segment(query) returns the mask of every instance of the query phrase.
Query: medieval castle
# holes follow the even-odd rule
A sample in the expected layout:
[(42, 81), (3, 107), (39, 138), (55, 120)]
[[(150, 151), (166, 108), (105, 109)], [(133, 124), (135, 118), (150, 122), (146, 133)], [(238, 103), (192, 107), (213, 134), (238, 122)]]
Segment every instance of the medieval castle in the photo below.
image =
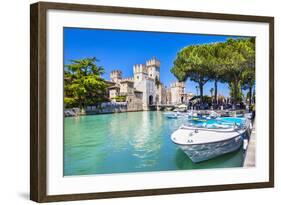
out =
[(185, 86), (183, 82), (176, 82), (171, 84), (169, 88), (167, 88), (161, 83), (160, 78), (160, 62), (155, 57), (145, 63), (147, 64), (138, 64), (133, 66), (133, 77), (127, 78), (122, 78), (122, 70), (113, 70), (110, 74), (110, 80), (108, 83), (110, 84), (109, 91), (109, 97), (112, 102), (118, 101), (118, 99), (122, 98), (122, 100), (127, 102), (127, 110), (149, 110), (149, 106), (158, 105), (166, 105), (170, 104), (175, 105), (185, 103), (192, 97), (192, 93), (185, 93)]

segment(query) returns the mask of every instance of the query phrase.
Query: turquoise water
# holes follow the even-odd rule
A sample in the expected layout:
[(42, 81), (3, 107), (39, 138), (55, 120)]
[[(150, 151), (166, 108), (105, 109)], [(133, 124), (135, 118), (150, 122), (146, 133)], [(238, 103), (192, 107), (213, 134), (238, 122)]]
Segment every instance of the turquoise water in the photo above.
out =
[(162, 112), (135, 112), (85, 116), (65, 118), (64, 131), (64, 176), (77, 175), (106, 174), (115, 173), (158, 171), (181, 170), (215, 168), (238, 167), (242, 166), (243, 156), (243, 150), (227, 154), (214, 159), (196, 164), (191, 161), (170, 139), (171, 133), (187, 120), (183, 118), (175, 119), (169, 119), (164, 116)]

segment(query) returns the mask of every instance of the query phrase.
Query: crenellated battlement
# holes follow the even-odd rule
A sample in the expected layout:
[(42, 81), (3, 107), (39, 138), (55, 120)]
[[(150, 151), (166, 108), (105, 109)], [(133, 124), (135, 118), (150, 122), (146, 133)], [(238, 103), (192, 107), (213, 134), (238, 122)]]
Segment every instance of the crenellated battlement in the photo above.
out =
[(122, 75), (122, 71), (117, 69), (116, 70), (112, 70), (110, 74), (115, 74)]
[(147, 67), (154, 66), (158, 68), (160, 68), (160, 61), (155, 58), (157, 57), (153, 57), (153, 58), (147, 61), (146, 60), (146, 65)]
[(147, 68), (145, 64), (137, 64), (133, 66), (134, 72), (135, 73), (147, 73)]
[(134, 80), (134, 78), (132, 77), (128, 77), (127, 78), (123, 78), (121, 79), (121, 83), (124, 82), (128, 82), (126, 81), (133, 82)]
[(112, 70), (110, 74), (110, 77), (111, 81), (116, 82), (116, 81), (121, 79), (122, 77), (122, 71), (117, 69), (118, 70)]

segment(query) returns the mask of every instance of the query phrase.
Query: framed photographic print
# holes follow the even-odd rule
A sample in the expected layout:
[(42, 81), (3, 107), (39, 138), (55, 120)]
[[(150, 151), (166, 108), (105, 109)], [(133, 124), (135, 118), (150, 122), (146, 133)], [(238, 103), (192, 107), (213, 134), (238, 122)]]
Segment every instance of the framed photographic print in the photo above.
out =
[(108, 198), (242, 189), (274, 187), (274, 18), (270, 17), (133, 8), (39, 2), (31, 5), (30, 31), (31, 93), (30, 116), (31, 124), (30, 147), (30, 199), (39, 202)]

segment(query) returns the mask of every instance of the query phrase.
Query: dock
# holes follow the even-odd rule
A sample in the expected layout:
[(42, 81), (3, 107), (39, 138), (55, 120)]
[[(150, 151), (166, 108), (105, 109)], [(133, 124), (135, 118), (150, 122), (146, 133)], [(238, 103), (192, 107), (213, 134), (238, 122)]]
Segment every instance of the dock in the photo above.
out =
[(253, 126), (249, 140), (247, 149), (245, 155), (244, 163), (244, 167), (254, 167), (255, 165), (255, 163), (256, 159), (255, 161), (256, 147), (256, 128), (255, 130), (256, 126), (255, 122), (254, 120)]

